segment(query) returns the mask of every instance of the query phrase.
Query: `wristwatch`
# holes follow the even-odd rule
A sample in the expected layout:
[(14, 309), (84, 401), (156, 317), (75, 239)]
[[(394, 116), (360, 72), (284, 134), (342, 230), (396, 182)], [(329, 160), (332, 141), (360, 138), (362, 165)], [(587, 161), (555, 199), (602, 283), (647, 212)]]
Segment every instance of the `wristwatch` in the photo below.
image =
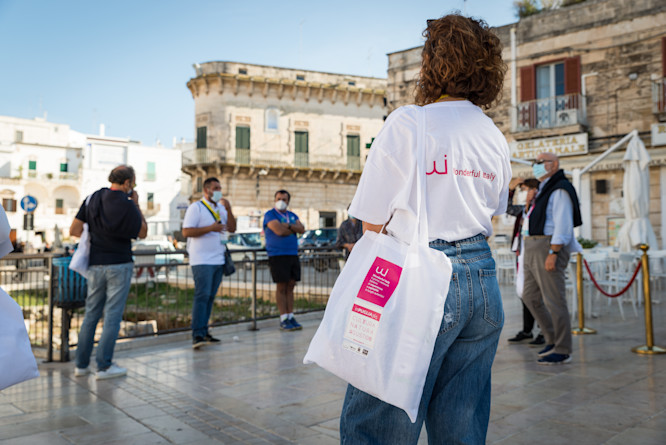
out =
[(551, 248), (550, 250), (549, 248), (548, 255), (554, 254), (556, 255), (560, 252), (559, 251), (555, 251)]

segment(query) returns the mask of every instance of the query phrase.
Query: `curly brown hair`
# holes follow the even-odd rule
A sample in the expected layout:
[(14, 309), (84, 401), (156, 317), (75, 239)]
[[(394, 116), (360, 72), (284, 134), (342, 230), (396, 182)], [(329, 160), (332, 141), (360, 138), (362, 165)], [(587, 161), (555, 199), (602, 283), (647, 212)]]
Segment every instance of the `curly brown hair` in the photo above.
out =
[(450, 14), (436, 20), (429, 20), (423, 35), (426, 39), (422, 53), (422, 64), (416, 88), (416, 104), (423, 105), (435, 102), (444, 94), (454, 97), (467, 99), (476, 105), (487, 109), (497, 99), (502, 89), (506, 66), (502, 59), (502, 46), (498, 37), (489, 27), (485, 21), (467, 17), (457, 14)]

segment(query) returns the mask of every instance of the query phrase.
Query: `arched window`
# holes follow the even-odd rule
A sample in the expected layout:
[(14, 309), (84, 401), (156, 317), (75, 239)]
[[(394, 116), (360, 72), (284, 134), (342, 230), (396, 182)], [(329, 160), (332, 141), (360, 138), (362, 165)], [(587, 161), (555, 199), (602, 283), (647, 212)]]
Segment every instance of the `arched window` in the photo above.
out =
[(279, 131), (279, 120), (280, 114), (278, 109), (274, 107), (266, 109), (265, 116), (265, 132), (275, 132)]

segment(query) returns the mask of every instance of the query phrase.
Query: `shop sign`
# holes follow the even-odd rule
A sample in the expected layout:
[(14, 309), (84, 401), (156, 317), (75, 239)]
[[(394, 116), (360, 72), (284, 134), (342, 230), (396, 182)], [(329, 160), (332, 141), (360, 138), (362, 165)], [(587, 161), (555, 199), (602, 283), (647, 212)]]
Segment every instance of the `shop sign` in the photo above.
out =
[(588, 153), (588, 133), (572, 134), (546, 138), (518, 141), (510, 142), (511, 154), (514, 158), (525, 159), (534, 159), (541, 153), (548, 152), (553, 153), (560, 157), (564, 156), (583, 155)]
[(666, 145), (666, 123), (656, 123), (658, 124), (653, 124), (651, 128), (652, 132), (652, 146)]

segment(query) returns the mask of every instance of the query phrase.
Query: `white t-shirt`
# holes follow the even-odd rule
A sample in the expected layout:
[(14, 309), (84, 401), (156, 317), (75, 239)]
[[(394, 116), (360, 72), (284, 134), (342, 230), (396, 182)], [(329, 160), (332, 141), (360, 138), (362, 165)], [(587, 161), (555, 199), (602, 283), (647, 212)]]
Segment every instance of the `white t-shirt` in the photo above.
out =
[[(190, 265), (220, 265), (225, 263), (224, 255), (226, 246), (221, 241), (219, 232), (208, 232), (200, 237), (187, 237), (187, 249), (189, 256)], [(183, 228), (198, 228), (208, 226), (214, 223), (215, 219), (209, 210), (208, 210), (200, 200), (190, 205), (187, 210), (183, 222)], [(211, 208), (218, 213), (222, 224), (227, 224), (227, 211), (223, 205), (215, 204), (207, 201)]]
[[(426, 106), (426, 195), (430, 240), (441, 239), (452, 242), (480, 234), (487, 236), (492, 234), (491, 217), (505, 213), (508, 199), (508, 186), (512, 176), (509, 147), (503, 135), (481, 109), (468, 101), (436, 102)], [(389, 233), (404, 241), (410, 241), (416, 222), (416, 157), (418, 106), (411, 105), (399, 108), (390, 114), (373, 143), (349, 212), (354, 217), (372, 224), (384, 224), (393, 216), (386, 228)]]

